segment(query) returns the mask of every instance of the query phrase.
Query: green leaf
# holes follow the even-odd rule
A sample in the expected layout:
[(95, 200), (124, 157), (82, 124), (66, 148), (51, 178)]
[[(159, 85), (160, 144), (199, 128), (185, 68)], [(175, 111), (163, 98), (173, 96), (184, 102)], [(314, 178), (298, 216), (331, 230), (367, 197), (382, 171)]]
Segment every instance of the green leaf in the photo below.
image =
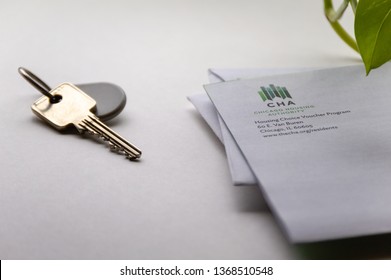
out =
[(391, 0), (360, 0), (357, 7), (355, 18), (355, 34), (359, 50), (366, 68), (367, 75), (372, 69), (379, 67), (391, 59)]

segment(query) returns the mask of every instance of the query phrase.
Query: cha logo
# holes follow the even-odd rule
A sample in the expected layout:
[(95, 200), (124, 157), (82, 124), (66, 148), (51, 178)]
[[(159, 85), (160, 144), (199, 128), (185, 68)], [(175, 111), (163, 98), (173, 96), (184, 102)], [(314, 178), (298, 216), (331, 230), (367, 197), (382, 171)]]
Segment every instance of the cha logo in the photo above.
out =
[(258, 92), (258, 93), (264, 102), (268, 102), (267, 106), (272, 108), (277, 107), (283, 107), (287, 106), (296, 105), (293, 101), (288, 99), (292, 99), (292, 97), (288, 91), (285, 87), (273, 86), (275, 85), (271, 84), (267, 87), (262, 86)]

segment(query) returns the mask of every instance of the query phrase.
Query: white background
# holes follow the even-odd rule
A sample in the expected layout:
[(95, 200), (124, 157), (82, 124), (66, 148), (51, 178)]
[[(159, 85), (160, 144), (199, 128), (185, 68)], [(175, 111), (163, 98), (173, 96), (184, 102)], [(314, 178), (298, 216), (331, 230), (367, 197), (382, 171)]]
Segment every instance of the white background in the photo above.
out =
[[(0, 214), (0, 259), (258, 259), (310, 258), (318, 256), (318, 247), (303, 248), (289, 243), (262, 200), (261, 192), (255, 187), (233, 187), (230, 178), (224, 148), (185, 97), (203, 90), (202, 85), (207, 83), (206, 68), (335, 66), (360, 63), (359, 57), (336, 36), (323, 15), (322, 1), (207, 0), (80, 1), (39, 1), (1, 0), (0, 6), (0, 74), (2, 117), (0, 121), (1, 136)], [(108, 125), (143, 150), (143, 159), (139, 163), (128, 162), (122, 157), (109, 152), (103, 145), (76, 135), (59, 133), (36, 118), (28, 107), (41, 95), (16, 73), (19, 66), (26, 66), (53, 87), (62, 82), (83, 83), (105, 81), (119, 84), (127, 92), (128, 102), (122, 114)], [(344, 20), (352, 28), (352, 16)], [(331, 243), (338, 253), (340, 243)]]

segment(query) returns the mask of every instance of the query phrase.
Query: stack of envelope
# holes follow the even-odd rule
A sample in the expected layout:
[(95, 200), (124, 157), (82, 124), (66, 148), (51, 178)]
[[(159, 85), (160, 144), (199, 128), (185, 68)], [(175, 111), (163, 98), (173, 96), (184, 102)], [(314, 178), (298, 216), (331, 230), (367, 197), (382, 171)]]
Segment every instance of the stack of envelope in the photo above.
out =
[[(219, 139), (224, 144), (233, 184), (237, 186), (246, 185), (253, 185), (257, 184), (256, 179), (235, 141), (224, 122), (221, 118), (212, 102), (206, 93), (200, 93), (188, 97), (189, 100), (195, 107)], [(306, 71), (314, 68), (258, 68), (254, 69), (208, 69), (208, 78), (210, 83), (216, 83), (234, 80), (245, 79), (272, 75), (293, 73)]]
[(310, 242), (387, 233), (391, 232), (391, 85), (389, 78), (391, 74), (391, 65), (387, 64), (367, 76), (362, 65), (323, 69), (318, 68), (278, 69), (210, 69), (208, 73), (210, 84), (205, 86), (206, 93), (189, 96), (190, 100), (224, 145), (233, 182), (237, 186), (258, 185), (276, 218), (289, 239), (293, 242)]

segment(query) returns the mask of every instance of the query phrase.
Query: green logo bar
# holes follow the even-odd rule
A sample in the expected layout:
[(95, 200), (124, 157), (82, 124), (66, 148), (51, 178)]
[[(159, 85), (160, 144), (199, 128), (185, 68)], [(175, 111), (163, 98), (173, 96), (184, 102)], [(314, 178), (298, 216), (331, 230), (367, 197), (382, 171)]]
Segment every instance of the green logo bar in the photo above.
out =
[(292, 99), (292, 98), (286, 87), (283, 87), (275, 86), (272, 84), (270, 84), (269, 87), (267, 87), (261, 86), (261, 88), (258, 92), (263, 101), (269, 100), (271, 101), (277, 97), (284, 99), (288, 98)]

